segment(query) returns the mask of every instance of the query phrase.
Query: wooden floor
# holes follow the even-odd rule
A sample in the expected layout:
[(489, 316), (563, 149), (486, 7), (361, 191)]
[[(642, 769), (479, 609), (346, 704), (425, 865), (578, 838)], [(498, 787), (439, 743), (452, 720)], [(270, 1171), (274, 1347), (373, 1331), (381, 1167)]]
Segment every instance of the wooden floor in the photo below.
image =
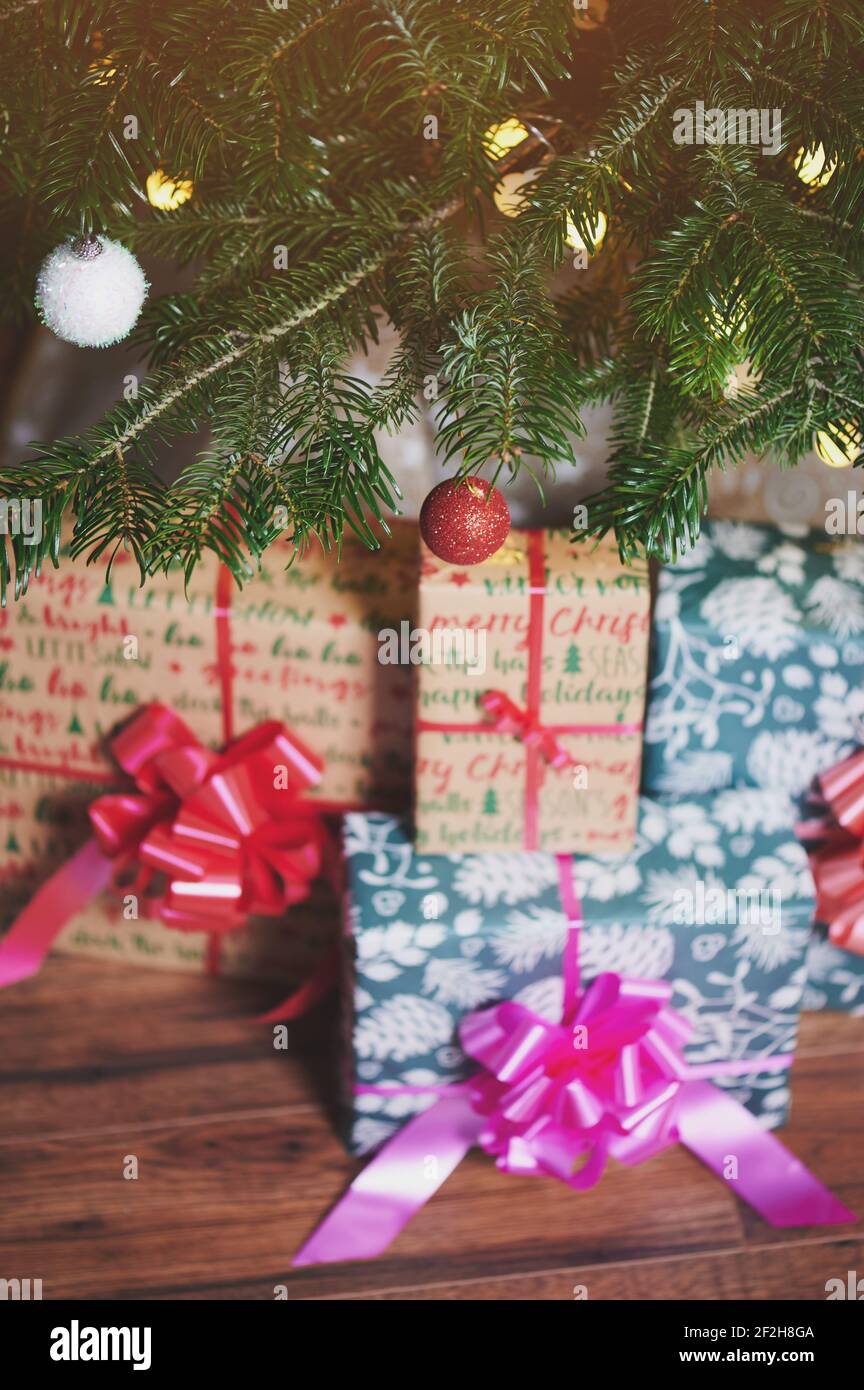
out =
[[(552, 1181), (504, 1177), (480, 1154), (473, 1153), (385, 1256), (375, 1262), (290, 1272), (290, 1256), (356, 1170), (332, 1132), (325, 1108), (335, 1013), (328, 1006), (291, 1030), (291, 1052), (274, 1052), (271, 1031), (248, 1018), (274, 1001), (272, 989), (71, 959), (52, 959), (39, 977), (0, 994), (0, 1277), (42, 1278), (44, 1298), (273, 1299), (275, 1286), (286, 1284), (289, 1298), (571, 1300), (575, 1286), (586, 1286), (589, 1299), (825, 1299), (825, 1281), (864, 1269), (864, 1220), (845, 1228), (772, 1230), (681, 1149), (634, 1170), (615, 1167), (592, 1193), (579, 1195)], [(833, 1015), (808, 1015), (793, 1072), (793, 1116), (782, 1137), (850, 1206), (864, 1215), (864, 1021)], [(129, 1155), (138, 1159), (138, 1180), (122, 1177)]]

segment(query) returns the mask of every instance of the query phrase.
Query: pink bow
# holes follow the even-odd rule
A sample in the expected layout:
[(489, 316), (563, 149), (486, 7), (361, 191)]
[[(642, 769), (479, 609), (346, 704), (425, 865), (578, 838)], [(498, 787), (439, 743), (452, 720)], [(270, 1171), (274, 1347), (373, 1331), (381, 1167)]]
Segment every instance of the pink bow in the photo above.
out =
[(147, 905), (169, 925), (182, 930), (226, 931), (242, 926), (252, 913), (279, 917), (288, 906), (308, 896), (311, 882), (320, 870), (324, 834), (315, 812), (303, 807), (297, 796), (320, 780), (323, 764), (278, 721), (264, 722), (217, 754), (202, 746), (170, 708), (154, 703), (143, 710), (112, 741), (112, 750), (122, 768), (134, 778), (138, 792), (106, 795), (94, 801), (89, 813), (101, 850), (124, 867), (133, 862), (141, 869), (135, 887), (145, 894), (157, 872), (166, 876), (167, 887)]
[(375, 1257), (384, 1251), (416, 1212), (435, 1194), (474, 1144), (495, 1155), (498, 1167), (510, 1173), (551, 1175), (582, 1191), (597, 1184), (609, 1156), (634, 1166), (675, 1142), (684, 1145), (774, 1226), (838, 1224), (854, 1220), (854, 1214), (840, 1202), (735, 1099), (705, 1079), (789, 1066), (790, 1056), (778, 1056), (689, 1066), (680, 1052), (691, 1026), (669, 1007), (670, 987), (666, 982), (626, 978), (610, 971), (581, 989), (579, 963), (581, 914), (572, 879), (572, 861), (558, 856), (562, 904), (569, 923), (563, 958), (564, 1002), (561, 1023), (551, 1023), (512, 1000), (466, 1016), (459, 1027), (462, 1044), (484, 1069), (465, 1083), (442, 1087), (365, 1085), (358, 1092), (389, 1095), (432, 1093), (439, 1097), (384, 1145), (294, 1258), (294, 1266)]
[(498, 733), (515, 735), (528, 747), (536, 747), (547, 763), (556, 770), (572, 764), (574, 760), (551, 730), (544, 727), (526, 711), (521, 708), (502, 691), (492, 689), (482, 695), (479, 702), (482, 708), (493, 717), (493, 729)]
[(667, 1006), (672, 993), (669, 984), (606, 973), (596, 978), (581, 996), (570, 1022), (550, 1023), (516, 1002), (507, 1002), (464, 1018), (459, 1031), (463, 1047), (487, 1072), (471, 1081), (473, 1105), (487, 1120), (477, 1140), (503, 1171), (525, 1174), (544, 1172), (584, 1191), (600, 1180), (608, 1156), (629, 1164), (641, 1162), (675, 1142), (675, 1101), (689, 1073), (679, 1050), (693, 1031), (685, 1019)]
[(816, 919), (827, 923), (832, 943), (864, 956), (864, 750), (859, 750), (817, 778), (822, 798), (817, 808), (822, 812), (816, 819), (799, 824), (796, 831), (801, 839), (815, 841), (819, 846), (810, 853), (811, 866), (817, 894)]

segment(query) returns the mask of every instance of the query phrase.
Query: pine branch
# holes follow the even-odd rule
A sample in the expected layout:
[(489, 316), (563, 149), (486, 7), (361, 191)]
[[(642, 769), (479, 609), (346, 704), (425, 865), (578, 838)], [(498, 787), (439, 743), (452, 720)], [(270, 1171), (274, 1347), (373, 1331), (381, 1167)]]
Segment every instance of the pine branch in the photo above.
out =
[(557, 317), (533, 261), (529, 243), (511, 242), (490, 251), (488, 259), (495, 281), (455, 323), (455, 336), (444, 345), (442, 358), (446, 389), (439, 412), (439, 445), (446, 461), (460, 455), (462, 472), (475, 471), (492, 459), (497, 463), (495, 478), (503, 471), (516, 472), (525, 460), (537, 460), (543, 470), (552, 470), (556, 461), (573, 459), (571, 436), (584, 433), (577, 408), (578, 372), (572, 356), (561, 350)]
[[(243, 580), (280, 527), (303, 544), (337, 545), (347, 525), (376, 545), (397, 487), (380, 462), (375, 432), (400, 430), (438, 392), (439, 453), (462, 469), (549, 470), (570, 460), (580, 404), (604, 399), (613, 409), (611, 485), (592, 504), (596, 526), (616, 526), (623, 549), (647, 545), (668, 553), (695, 534), (709, 470), (770, 446), (789, 464), (811, 447), (815, 431), (861, 422), (864, 247), (863, 14), (852, 0), (611, 0), (604, 24), (588, 32), (573, 23), (572, 0), (479, 0), (469, 5), (430, 0), (195, 0), (134, 7), (117, 0), (10, 0), (2, 21), (0, 226), (7, 245), (3, 311), (32, 312), (33, 278), (49, 247), (85, 226), (187, 267), (183, 291), (149, 303), (135, 335), (154, 365), (135, 402), (124, 402), (79, 437), (39, 446), (38, 456), (0, 474), (6, 495), (43, 499), (46, 530), (37, 547), (6, 537), (1, 585), (22, 588), (38, 565), (57, 556), (63, 509), (76, 516), (75, 546), (92, 554), (128, 545), (146, 573), (180, 556), (187, 573), (209, 547)], [(680, 144), (679, 119), (699, 103), (742, 112), (782, 108), (782, 137), (773, 153), (753, 144)], [(160, 484), (154, 467), (160, 447), (205, 426), (212, 443), (171, 489)], [(382, 380), (371, 387), (353, 377), (349, 360), (375, 339), (384, 313), (401, 336)], [(193, 177), (193, 199), (169, 214), (148, 208), (144, 182), (154, 169)], [(531, 176), (526, 210), (490, 230), (490, 201), (502, 177)], [(822, 145), (833, 172), (824, 186), (804, 186), (795, 170), (796, 151)], [(515, 115), (529, 134), (499, 161), (490, 157), (487, 128)], [(589, 248), (591, 265), (573, 276), (561, 265), (575, 229)], [(757, 385), (725, 401), (728, 371), (747, 358)], [(599, 211), (610, 220), (602, 249), (591, 240)], [(458, 211), (458, 231), (440, 225)]]
[(645, 442), (639, 453), (621, 453), (611, 468), (607, 487), (588, 498), (588, 534), (602, 535), (614, 529), (622, 556), (628, 559), (644, 552), (674, 563), (682, 547), (689, 550), (696, 541), (708, 502), (707, 481), (709, 470), (741, 461), (748, 447), (759, 451), (778, 436), (783, 406), (797, 389), (791, 386), (769, 392), (764, 385), (760, 391), (742, 390), (738, 397), (717, 407), (703, 427), (699, 440), (686, 449)]

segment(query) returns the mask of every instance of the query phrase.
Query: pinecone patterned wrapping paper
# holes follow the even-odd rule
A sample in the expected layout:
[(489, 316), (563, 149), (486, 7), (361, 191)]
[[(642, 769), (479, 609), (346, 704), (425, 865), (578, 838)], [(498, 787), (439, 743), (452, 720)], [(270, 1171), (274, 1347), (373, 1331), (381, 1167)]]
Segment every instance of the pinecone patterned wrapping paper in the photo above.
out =
[[(720, 1081), (770, 1129), (784, 1122), (789, 1102), (789, 1071), (760, 1069), (760, 1060), (794, 1051), (813, 907), (813, 887), (805, 851), (792, 834), (793, 804), (782, 792), (744, 788), (668, 803), (641, 798), (634, 849), (617, 858), (574, 857), (574, 873), (585, 921), (580, 951), (584, 981), (606, 970), (675, 982), (672, 1004), (695, 1024), (686, 1056), (693, 1063), (753, 1060), (753, 1072)], [(467, 1012), (500, 1000), (515, 999), (552, 1018), (561, 1015), (561, 959), (566, 929), (555, 856), (539, 852), (432, 856), (415, 851), (406, 822), (388, 815), (352, 813), (345, 818), (346, 914), (344, 945), (345, 1066), (344, 1133), (351, 1151), (363, 1153), (375, 1148), (434, 1096), (357, 1094), (356, 1086), (438, 1086), (463, 1079), (471, 1069), (457, 1043), (457, 1022)]]
[(778, 790), (797, 798), (807, 790), (816, 774), (835, 764), (864, 741), (864, 547), (858, 537), (835, 537), (799, 526), (774, 527), (730, 521), (707, 522), (694, 549), (660, 571), (653, 626), (642, 784), (644, 794), (686, 797), (692, 793), (743, 785)]
[(828, 938), (825, 927), (817, 926), (812, 934), (807, 957), (807, 977), (803, 1008), (808, 1011), (829, 1010), (847, 1012), (853, 1016), (864, 1018), (864, 957), (834, 945)]

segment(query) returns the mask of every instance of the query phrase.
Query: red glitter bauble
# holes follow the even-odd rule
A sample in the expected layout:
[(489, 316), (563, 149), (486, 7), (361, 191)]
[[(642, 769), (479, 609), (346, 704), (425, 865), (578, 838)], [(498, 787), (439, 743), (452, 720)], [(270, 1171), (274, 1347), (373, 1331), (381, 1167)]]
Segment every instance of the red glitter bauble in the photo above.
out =
[(461, 479), (449, 479), (436, 486), (425, 499), (420, 514), (420, 530), (425, 543), (436, 556), (447, 563), (468, 566), (485, 561), (500, 548), (509, 533), (510, 515), (506, 501), (499, 490), (483, 479), (470, 477)]

